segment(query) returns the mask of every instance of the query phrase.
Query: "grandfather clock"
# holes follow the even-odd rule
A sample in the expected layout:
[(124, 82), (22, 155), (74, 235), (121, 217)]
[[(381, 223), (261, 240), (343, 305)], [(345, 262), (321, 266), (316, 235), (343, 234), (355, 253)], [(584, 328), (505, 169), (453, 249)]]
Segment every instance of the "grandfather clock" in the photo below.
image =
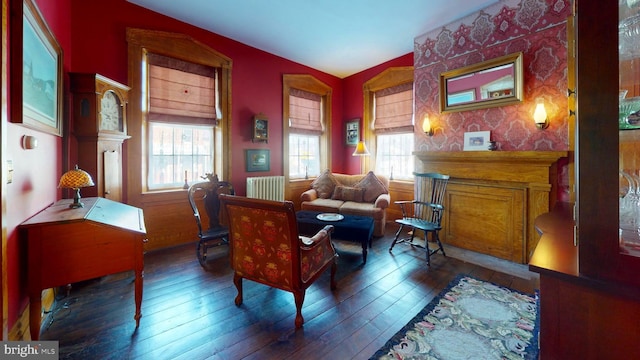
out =
[(124, 140), (131, 138), (127, 134), (127, 126), (126, 121), (129, 87), (95, 73), (70, 73), (70, 87), (73, 99), (73, 131), (78, 143), (78, 166), (92, 175), (96, 187), (84, 188), (82, 192), (85, 197), (95, 196), (102, 197), (121, 202), (123, 191), (123, 166), (122, 147)]

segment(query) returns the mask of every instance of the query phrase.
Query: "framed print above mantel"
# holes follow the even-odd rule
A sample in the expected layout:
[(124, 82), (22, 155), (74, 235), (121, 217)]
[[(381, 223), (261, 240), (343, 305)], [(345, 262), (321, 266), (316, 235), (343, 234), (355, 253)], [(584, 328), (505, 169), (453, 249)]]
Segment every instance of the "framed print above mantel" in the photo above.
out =
[(490, 142), (490, 131), (479, 131), (475, 132), (464, 132), (464, 140), (463, 151), (478, 151), (489, 150), (488, 146)]
[(11, 1), (11, 53), (10, 66), (12, 74), (22, 74), (22, 76), (11, 76), (11, 122), (18, 123), (31, 128), (62, 137), (63, 100), (62, 71), (62, 49), (49, 28), (33, 0)]

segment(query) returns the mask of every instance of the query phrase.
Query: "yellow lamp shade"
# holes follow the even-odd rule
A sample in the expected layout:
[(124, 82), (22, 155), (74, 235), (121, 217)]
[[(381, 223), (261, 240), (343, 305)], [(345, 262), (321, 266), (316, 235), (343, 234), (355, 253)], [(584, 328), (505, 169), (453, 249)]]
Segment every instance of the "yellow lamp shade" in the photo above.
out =
[(366, 156), (370, 155), (370, 154), (364, 142), (363, 140), (359, 141), (353, 154), (351, 155), (354, 156)]
[(95, 185), (90, 175), (86, 172), (78, 168), (77, 164), (74, 169), (66, 172), (60, 179), (58, 187), (61, 188), (70, 188), (75, 190), (74, 198), (74, 202), (68, 206), (71, 208), (79, 208), (85, 206), (80, 200), (80, 188), (84, 187), (93, 186)]
[(69, 188), (74, 189), (91, 186), (95, 185), (90, 175), (86, 171), (79, 169), (76, 164), (75, 169), (67, 171), (60, 179), (58, 187), (61, 188)]

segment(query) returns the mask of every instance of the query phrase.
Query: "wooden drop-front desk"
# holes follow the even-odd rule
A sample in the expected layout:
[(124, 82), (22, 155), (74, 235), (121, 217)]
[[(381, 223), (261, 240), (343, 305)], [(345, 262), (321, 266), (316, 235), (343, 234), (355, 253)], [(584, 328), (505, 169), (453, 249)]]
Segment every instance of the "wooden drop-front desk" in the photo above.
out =
[(135, 274), (135, 311), (136, 328), (139, 324), (141, 313), (143, 266), (143, 243), (146, 238), (146, 231), (142, 209), (106, 199), (93, 197), (81, 199), (85, 207), (73, 209), (68, 207), (72, 200), (66, 199), (58, 201), (19, 225), (20, 236), (27, 242), (28, 260), (28, 292), (30, 300), (30, 329), (32, 340), (38, 340), (41, 322), (41, 294), (43, 289), (52, 288), (116, 273), (133, 270)]

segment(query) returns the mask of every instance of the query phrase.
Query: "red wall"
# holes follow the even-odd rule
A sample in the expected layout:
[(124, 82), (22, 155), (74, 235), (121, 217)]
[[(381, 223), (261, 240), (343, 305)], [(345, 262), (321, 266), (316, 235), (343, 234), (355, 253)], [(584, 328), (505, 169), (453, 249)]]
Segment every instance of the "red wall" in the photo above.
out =
[(413, 66), (413, 53), (409, 53), (379, 65), (352, 75), (344, 79), (343, 84), (344, 93), (343, 100), (343, 116), (340, 136), (334, 139), (340, 139), (333, 142), (333, 151), (342, 155), (345, 160), (341, 168), (339, 162), (334, 162), (333, 167), (333, 171), (351, 174), (355, 174), (360, 172), (360, 158), (351, 156), (356, 146), (348, 146), (345, 144), (344, 123), (349, 120), (359, 118), (360, 120), (360, 135), (362, 138), (362, 123), (364, 107), (363, 84), (379, 74), (383, 71), (391, 67)]
[[(36, 0), (39, 9), (63, 49), (65, 101), (64, 131), (65, 139), (69, 137), (69, 72), (96, 72), (128, 85), (126, 27), (174, 32), (186, 34), (231, 58), (233, 62), (232, 79), (232, 118), (231, 133), (233, 171), (231, 180), (239, 194), (245, 194), (245, 178), (257, 173), (246, 174), (244, 166), (244, 149), (266, 148), (271, 150), (271, 171), (258, 175), (282, 175), (282, 74), (311, 74), (333, 89), (332, 119), (331, 142), (333, 172), (359, 173), (359, 162), (350, 155), (354, 148), (344, 145), (344, 120), (363, 117), (362, 84), (389, 66), (410, 66), (414, 61), (411, 53), (345, 79), (341, 79), (164, 16), (121, 0), (97, 1), (75, 0)], [(16, 229), (18, 225), (64, 195), (56, 186), (63, 171), (75, 162), (75, 142), (71, 142), (68, 150), (62, 138), (31, 130), (20, 125), (8, 124), (6, 154), (14, 163), (13, 184), (8, 185), (6, 197), (8, 208), (7, 216), (8, 324), (11, 329), (27, 302), (26, 285), (26, 246), (18, 241)], [(268, 144), (251, 142), (251, 124), (253, 115), (260, 112), (266, 114), (270, 120), (270, 140)], [(24, 134), (38, 137), (39, 147), (33, 150), (23, 150), (19, 141)]]
[[(7, 229), (6, 257), (8, 301), (8, 322), (10, 328), (15, 322), (18, 315), (26, 305), (26, 244), (19, 241), (16, 229), (18, 225), (59, 198), (62, 194), (57, 188), (58, 181), (62, 173), (62, 138), (32, 130), (17, 124), (7, 123), (7, 142), (4, 149), (3, 160), (12, 160), (14, 169), (12, 183), (6, 185), (5, 199), (7, 206), (6, 215), (4, 219)], [(69, 70), (70, 57), (67, 51), (70, 47), (70, 0), (36, 0), (46, 22), (64, 51), (63, 56), (63, 66), (65, 73)], [(24, 135), (36, 136), (39, 146), (31, 150), (24, 150), (21, 145), (21, 140)], [(9, 76), (21, 76), (23, 69), (8, 69)], [(12, 53), (10, 49), (13, 45), (9, 43), (9, 57)], [(13, 16), (9, 21), (16, 21)]]
[[(164, 16), (121, 0), (99, 1), (72, 0), (72, 46), (73, 50), (72, 69), (78, 72), (96, 72), (128, 85), (127, 72), (127, 55), (126, 28), (130, 27), (180, 33), (188, 35), (232, 59), (233, 63), (232, 76), (232, 111), (231, 115), (232, 149), (232, 164), (242, 164), (242, 166), (233, 166), (231, 181), (239, 194), (244, 194), (246, 186), (246, 176), (283, 175), (282, 162), (282, 74), (311, 74), (331, 87), (333, 91), (332, 118), (342, 120), (342, 80), (336, 77), (250, 47), (237, 42)], [(244, 165), (244, 149), (258, 149), (271, 150), (271, 164), (269, 173), (246, 173)], [(262, 112), (270, 119), (270, 138), (268, 143), (251, 143), (251, 127), (253, 115)], [(331, 135), (340, 135), (339, 127), (333, 126)], [(333, 161), (340, 160), (340, 153), (332, 153)], [(87, 16), (87, 14), (100, 14), (100, 16)]]

